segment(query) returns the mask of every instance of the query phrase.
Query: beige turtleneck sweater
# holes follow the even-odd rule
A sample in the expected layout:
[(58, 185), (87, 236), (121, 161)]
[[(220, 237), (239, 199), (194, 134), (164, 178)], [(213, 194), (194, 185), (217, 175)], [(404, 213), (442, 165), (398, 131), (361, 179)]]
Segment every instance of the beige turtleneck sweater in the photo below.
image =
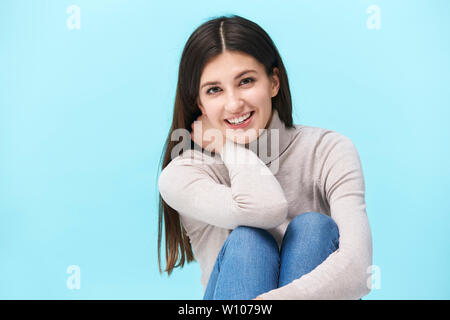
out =
[(372, 237), (365, 204), (365, 186), (362, 167), (357, 150), (350, 139), (335, 131), (304, 125), (296, 125), (292, 128), (286, 128), (275, 109), (268, 129), (247, 147), (227, 141), (221, 155), (193, 150), (189, 150), (174, 158), (161, 173), (158, 182), (160, 194), (167, 204), (179, 213), (182, 223), (190, 239), (195, 258), (199, 262), (202, 273), (201, 282), (205, 290), (218, 254), (229, 233), (239, 225), (244, 225), (266, 229), (273, 235), (280, 247), (287, 226), (294, 217), (305, 212), (314, 211), (331, 216), (339, 228), (339, 248), (311, 272), (282, 287), (274, 289), (260, 296), (264, 299), (359, 299), (369, 293), (372, 258)]

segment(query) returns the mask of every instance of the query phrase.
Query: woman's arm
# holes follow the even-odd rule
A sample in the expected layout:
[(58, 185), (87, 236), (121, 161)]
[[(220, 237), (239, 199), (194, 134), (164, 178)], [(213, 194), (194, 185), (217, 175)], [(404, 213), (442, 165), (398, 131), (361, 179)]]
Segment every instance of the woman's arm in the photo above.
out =
[(273, 228), (285, 221), (288, 211), (288, 204), (281, 186), (272, 173), (254, 152), (227, 139), (220, 155), (229, 173), (231, 187), (218, 183), (210, 176), (205, 168), (206, 164), (199, 160), (185, 159), (177, 157), (162, 171), (158, 181), (160, 194), (167, 204), (183, 215), (209, 224), (228, 229), (233, 229), (241, 225), (256, 227), (266, 229)]
[(320, 186), (330, 206), (331, 216), (337, 224), (340, 236), (339, 241), (339, 248), (317, 267), (309, 273), (280, 288), (275, 289), (261, 295), (262, 299), (358, 299), (366, 295), (370, 292), (367, 281), (370, 276), (367, 269), (372, 263), (372, 236), (366, 211), (365, 196), (365, 187), (362, 168), (357, 150), (350, 139), (336, 132), (332, 131), (325, 134), (318, 148), (318, 153), (320, 161), (320, 166), (317, 171)]

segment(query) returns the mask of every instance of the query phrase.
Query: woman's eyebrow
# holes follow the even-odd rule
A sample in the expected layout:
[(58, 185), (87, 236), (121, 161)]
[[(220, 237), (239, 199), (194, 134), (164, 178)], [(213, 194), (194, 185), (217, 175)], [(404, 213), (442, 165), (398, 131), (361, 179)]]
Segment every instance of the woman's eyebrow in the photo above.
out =
[[(233, 79), (235, 80), (248, 73), (253, 72), (258, 72), (255, 70), (245, 70), (241, 72)], [(220, 82), (218, 81), (210, 81), (205, 83), (199, 88), (201, 89), (206, 86), (209, 85), (213, 85), (220, 84)]]

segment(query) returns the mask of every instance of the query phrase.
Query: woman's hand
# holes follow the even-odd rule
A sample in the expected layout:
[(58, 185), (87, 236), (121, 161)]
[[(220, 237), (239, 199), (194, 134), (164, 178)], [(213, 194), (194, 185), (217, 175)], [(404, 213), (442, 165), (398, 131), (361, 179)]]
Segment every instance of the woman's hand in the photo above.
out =
[(191, 125), (192, 130), (191, 135), (191, 140), (202, 147), (204, 149), (208, 151), (217, 153), (221, 154), (223, 147), (226, 138), (221, 131), (213, 127), (210, 121), (205, 114), (202, 114)]

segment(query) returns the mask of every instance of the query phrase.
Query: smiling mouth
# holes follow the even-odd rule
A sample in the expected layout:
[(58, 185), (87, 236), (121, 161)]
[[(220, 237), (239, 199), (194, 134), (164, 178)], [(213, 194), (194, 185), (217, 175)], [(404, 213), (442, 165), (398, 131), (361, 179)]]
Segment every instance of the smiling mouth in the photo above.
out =
[(227, 126), (232, 129), (243, 129), (249, 126), (250, 124), (253, 120), (253, 116), (255, 112), (256, 111), (251, 111), (248, 117), (241, 122), (240, 122), (236, 124), (230, 122), (226, 119), (224, 120)]
[(240, 125), (244, 123), (249, 119), (251, 118), (254, 113), (254, 111), (250, 111), (252, 112), (249, 112), (247, 117), (241, 121), (239, 122), (231, 122), (227, 119), (224, 120), (228, 123), (228, 124), (236, 126), (236, 125)]

